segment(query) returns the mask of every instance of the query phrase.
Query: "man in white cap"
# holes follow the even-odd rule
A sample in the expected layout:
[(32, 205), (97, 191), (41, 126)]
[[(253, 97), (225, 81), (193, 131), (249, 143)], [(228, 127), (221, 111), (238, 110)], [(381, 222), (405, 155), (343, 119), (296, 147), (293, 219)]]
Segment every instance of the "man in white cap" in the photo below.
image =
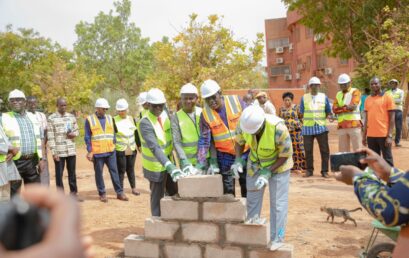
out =
[(268, 96), (266, 92), (260, 91), (256, 96), (257, 101), (256, 104), (262, 108), (266, 114), (271, 114), (276, 115), (276, 109), (272, 102), (268, 99)]
[(260, 218), (263, 200), (264, 189), (268, 184), (270, 195), (270, 225), (272, 248), (276, 249), (284, 239), (287, 218), (288, 206), (288, 193), (290, 177), (290, 170), (293, 166), (292, 152), (292, 141), (288, 130), (283, 120), (274, 115), (265, 114), (261, 108), (257, 106), (250, 106), (244, 110), (240, 118), (240, 123), (236, 130), (236, 158), (241, 157), (246, 144), (250, 145), (250, 153), (247, 165), (247, 210), (249, 222), (258, 223), (263, 222)]
[(149, 104), (149, 110), (139, 123), (139, 130), (142, 146), (142, 162), (144, 177), (149, 180), (151, 193), (150, 203), (152, 216), (161, 216), (160, 205), (160, 201), (164, 196), (166, 187), (169, 195), (173, 195), (177, 193), (177, 189), (169, 186), (171, 182), (177, 182), (178, 179), (184, 176), (183, 172), (175, 166), (172, 160), (172, 153), (173, 147), (172, 140), (171, 123), (168, 115), (164, 111), (166, 100), (162, 91), (154, 87), (148, 92), (146, 100)]
[(395, 136), (395, 140), (394, 140), (396, 147), (401, 147), (400, 141), (401, 139), (402, 130), (403, 122), (403, 112), (404, 96), (404, 92), (403, 90), (398, 88), (398, 84), (399, 84), (398, 80), (394, 79), (393, 79), (389, 81), (389, 88), (386, 92), (386, 93), (391, 95), (393, 98), (395, 105), (395, 130), (396, 128)]
[[(221, 173), (223, 181), (224, 193), (235, 195), (235, 178), (239, 179), (242, 197), (246, 197), (247, 192), (246, 187), (246, 168), (245, 164), (248, 155), (247, 151), (242, 157), (235, 157), (235, 132), (242, 110), (246, 107), (243, 101), (237, 95), (222, 95), (221, 89), (217, 82), (213, 80), (206, 80), (201, 86), (201, 95), (205, 102), (203, 110), (200, 119), (200, 130), (201, 134), (199, 139), (198, 152), (198, 163), (195, 167), (199, 170), (203, 170), (208, 167), (208, 173)], [(207, 157), (212, 144), (216, 147), (217, 159), (211, 157), (207, 167)]]
[(128, 115), (128, 102), (124, 99), (119, 99), (116, 103), (116, 108), (117, 114), (114, 118), (114, 126), (116, 142), (116, 153), (117, 165), (121, 186), (123, 189), (123, 184), (125, 172), (126, 172), (130, 185), (132, 189), (132, 194), (137, 195), (141, 194), (136, 190), (135, 179), (135, 171), (136, 149), (136, 138), (138, 134), (136, 129), (136, 125), (135, 121), (132, 117)]
[(337, 94), (333, 104), (333, 112), (337, 114), (338, 122), (338, 136), (339, 152), (351, 152), (350, 145), (352, 145), (352, 151), (356, 151), (361, 148), (362, 140), (361, 130), (362, 126), (360, 110), (361, 93), (357, 88), (352, 88), (351, 84), (351, 80), (348, 74), (341, 74), (338, 78), (338, 83), (341, 90)]
[(180, 91), (181, 103), (182, 108), (173, 116), (171, 121), (172, 127), (173, 143), (179, 159), (179, 163), (183, 171), (187, 174), (195, 174), (196, 172), (194, 167), (197, 163), (197, 156), (198, 142), (200, 135), (200, 130), (199, 123), (202, 110), (201, 108), (196, 106), (198, 99), (198, 90), (193, 84), (190, 83), (183, 85)]
[(305, 153), (307, 170), (303, 177), (309, 177), (313, 175), (314, 167), (313, 149), (314, 139), (317, 139), (321, 156), (321, 175), (325, 178), (329, 177), (328, 172), (330, 151), (328, 141), (328, 129), (326, 125), (326, 119), (331, 117), (331, 107), (327, 96), (323, 93), (318, 92), (321, 82), (319, 78), (315, 77), (311, 77), (308, 84), (309, 88), (309, 93), (304, 94), (301, 100), (300, 107), (300, 112), (303, 116), (303, 122), (302, 133), (304, 140)]
[[(1, 121), (2, 127), (12, 146), (19, 148), (19, 152), (13, 157), (14, 162), (25, 184), (36, 183), (40, 183), (40, 176), (38, 172), (38, 167), (40, 172), (44, 170), (45, 162), (43, 159), (42, 151), (43, 147), (40, 135), (40, 126), (37, 119), (32, 113), (26, 112), (26, 99), (25, 95), (22, 91), (15, 89), (9, 93), (8, 99), (12, 111), (3, 114)], [(18, 192), (22, 183), (21, 181), (13, 181), (11, 184), (11, 194), (12, 196)]]
[(96, 100), (95, 106), (96, 112), (88, 117), (85, 122), (85, 135), (84, 139), (87, 147), (87, 159), (94, 164), (95, 179), (99, 196), (101, 202), (107, 202), (108, 200), (106, 196), (105, 186), (103, 176), (103, 169), (105, 163), (107, 165), (115, 191), (119, 200), (124, 201), (128, 201), (128, 197), (124, 193), (120, 183), (117, 167), (115, 148), (115, 141), (114, 126), (112, 117), (105, 112), (110, 108), (108, 101), (102, 97)]

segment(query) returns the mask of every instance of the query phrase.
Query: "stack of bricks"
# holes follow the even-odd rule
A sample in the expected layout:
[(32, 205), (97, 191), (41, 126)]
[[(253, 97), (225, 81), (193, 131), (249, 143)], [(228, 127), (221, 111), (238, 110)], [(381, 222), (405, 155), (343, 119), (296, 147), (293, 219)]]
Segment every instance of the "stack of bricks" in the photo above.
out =
[(174, 258), (261, 258), (282, 258), (292, 257), (293, 249), (291, 245), (285, 245), (276, 251), (270, 251), (267, 247), (269, 243), (269, 224), (258, 225), (254, 224), (243, 224), (246, 217), (246, 208), (245, 199), (235, 198), (230, 195), (224, 195), (221, 175), (213, 176), (192, 176), (178, 180), (179, 197), (166, 197), (161, 200), (161, 217), (153, 217), (145, 220), (145, 236), (130, 235), (124, 239), (126, 257), (138, 257), (149, 258), (153, 257)]

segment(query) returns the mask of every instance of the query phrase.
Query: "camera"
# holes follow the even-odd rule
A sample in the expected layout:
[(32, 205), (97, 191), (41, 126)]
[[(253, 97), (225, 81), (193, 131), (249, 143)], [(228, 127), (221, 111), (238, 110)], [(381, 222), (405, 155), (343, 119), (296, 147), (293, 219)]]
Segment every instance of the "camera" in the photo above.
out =
[(27, 203), (18, 196), (14, 196), (9, 202), (0, 203), (0, 244), (7, 250), (20, 250), (40, 242), (43, 238), (49, 223), (50, 217), (49, 211), (46, 209), (37, 207)]
[(364, 152), (339, 152), (341, 153), (330, 154), (331, 171), (334, 172), (340, 171), (340, 166), (345, 165), (352, 165), (357, 167), (363, 170), (364, 169), (366, 168), (366, 164), (359, 163), (361, 162), (359, 161), (367, 156), (368, 155)]

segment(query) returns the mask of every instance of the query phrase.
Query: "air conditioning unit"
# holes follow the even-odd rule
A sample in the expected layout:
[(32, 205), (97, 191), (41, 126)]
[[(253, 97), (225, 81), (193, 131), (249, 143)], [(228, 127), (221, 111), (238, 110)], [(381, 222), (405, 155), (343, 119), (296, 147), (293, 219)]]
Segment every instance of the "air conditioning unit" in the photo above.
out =
[(282, 47), (276, 47), (276, 53), (283, 53), (284, 52), (284, 48)]
[(305, 63), (301, 63), (297, 64), (297, 70), (300, 71), (305, 69)]
[(290, 74), (286, 74), (284, 77), (285, 80), (287, 81), (292, 80), (292, 75)]
[(276, 58), (276, 64), (283, 64), (284, 63), (284, 59), (282, 58)]
[(291, 52), (293, 49), (293, 44), (291, 42), (289, 45), (289, 51)]
[(296, 73), (295, 76), (298, 81), (299, 79), (300, 81), (301, 77), (300, 73)]
[(332, 68), (329, 67), (324, 69), (324, 74), (327, 75), (331, 75), (333, 73)]

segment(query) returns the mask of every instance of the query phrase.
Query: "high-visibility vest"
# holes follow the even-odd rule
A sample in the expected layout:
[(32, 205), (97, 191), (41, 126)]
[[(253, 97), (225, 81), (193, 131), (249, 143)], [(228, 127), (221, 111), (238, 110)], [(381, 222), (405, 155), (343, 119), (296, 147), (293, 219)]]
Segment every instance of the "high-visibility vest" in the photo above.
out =
[(105, 115), (106, 120), (105, 125), (105, 130), (103, 129), (97, 116), (94, 114), (87, 117), (90, 127), (92, 133), (91, 140), (92, 151), (94, 154), (98, 154), (111, 152), (115, 151), (114, 136), (113, 118), (109, 115)]
[[(7, 145), (6, 141), (7, 140), (2, 137), (3, 133), (1, 133), (0, 136), (0, 144), (3, 145)], [(2, 163), (6, 161), (6, 156), (8, 155), (4, 154), (0, 154), (0, 163)], [(3, 131), (2, 127), (0, 129), (1, 130)]]
[[(158, 145), (161, 147), (165, 155), (168, 156), (170, 155), (173, 149), (171, 129), (171, 124), (168, 116), (165, 111), (161, 115), (162, 123), (162, 127), (160, 124), (157, 117), (150, 112), (146, 112), (148, 113), (142, 118), (142, 120), (147, 119), (151, 124), (154, 129)], [(142, 135), (140, 130), (139, 131), (141, 140), (142, 150), (142, 167), (152, 172), (162, 172), (166, 170), (166, 169), (157, 159), (151, 151), (147, 145), (143, 135)], [(140, 129), (140, 123), (139, 124), (139, 129)]]
[(313, 126), (317, 124), (321, 126), (325, 126), (326, 124), (326, 118), (325, 105), (326, 97), (324, 93), (318, 93), (315, 97), (315, 102), (312, 101), (312, 96), (310, 93), (306, 93), (303, 98), (304, 102), (304, 119), (303, 117), (304, 122), (303, 125), (306, 126)]
[(401, 96), (404, 94), (402, 89), (397, 88), (394, 92), (390, 89), (385, 92), (393, 97), (395, 105), (395, 109), (398, 110), (403, 110), (403, 98)]
[(127, 118), (122, 118), (118, 115), (114, 117), (116, 127), (117, 127), (116, 139), (116, 143), (115, 147), (117, 151), (124, 151), (127, 149), (128, 145), (133, 152), (136, 148), (135, 135), (136, 126), (134, 121), (132, 117), (130, 116), (125, 117)]
[[(340, 123), (345, 120), (349, 121), (356, 120), (361, 120), (360, 107), (360, 102), (359, 102), (353, 111), (340, 113), (338, 115), (338, 123)], [(348, 92), (344, 94), (342, 91), (339, 91), (336, 96), (337, 102), (339, 107), (350, 104), (352, 100), (354, 91), (358, 89), (355, 88), (350, 88)]]
[(275, 139), (276, 125), (281, 122), (283, 122), (283, 120), (275, 116), (266, 113), (266, 119), (265, 128), (263, 133), (258, 143), (255, 135), (242, 132), (243, 137), (246, 142), (250, 147), (250, 158), (253, 163), (258, 162), (263, 169), (270, 166), (275, 163), (278, 157), (279, 150), (275, 148)]
[[(15, 147), (20, 148), (21, 146), (21, 134), (19, 125), (14, 113), (15, 112), (6, 112), (8, 113), (3, 113), (2, 118), (2, 125), (3, 129), (11, 144)], [(37, 119), (33, 113), (26, 112), (27, 117), (29, 118), (32, 123), (34, 131), (34, 135), (36, 143), (36, 147), (35, 154), (37, 154), (38, 158), (42, 158), (41, 138), (40, 135), (40, 126)], [(21, 156), (21, 150), (13, 157), (13, 160), (18, 160)]]
[(176, 113), (181, 134), (182, 138), (181, 144), (184, 152), (186, 156), (193, 165), (197, 165), (197, 158), (198, 144), (200, 133), (200, 126), (199, 128), (200, 117), (202, 110), (201, 108), (195, 107), (195, 121), (193, 121), (189, 115), (182, 109)]
[(236, 95), (229, 95), (223, 97), (224, 101), (224, 108), (226, 109), (226, 113), (228, 122), (228, 128), (224, 123), (217, 112), (213, 110), (205, 103), (203, 111), (203, 116), (205, 120), (208, 124), (211, 130), (213, 139), (215, 144), (215, 147), (218, 151), (235, 155), (235, 132), (242, 110), (239, 99)]

